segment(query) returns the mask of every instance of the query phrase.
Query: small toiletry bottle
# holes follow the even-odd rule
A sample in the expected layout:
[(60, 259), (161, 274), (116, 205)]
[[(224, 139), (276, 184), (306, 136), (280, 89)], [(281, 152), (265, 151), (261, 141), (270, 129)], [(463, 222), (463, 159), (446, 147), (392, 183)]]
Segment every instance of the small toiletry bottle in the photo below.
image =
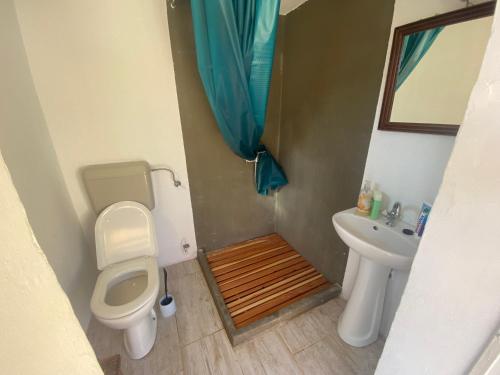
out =
[(431, 210), (432, 206), (429, 204), (424, 202), (421, 209), (420, 213), (418, 217), (416, 229), (415, 231), (420, 238), (423, 234), (427, 220)]
[(380, 212), (381, 205), (382, 199), (382, 194), (380, 191), (376, 190), (373, 193), (372, 208), (371, 206), (370, 218), (374, 220), (378, 219)]
[(362, 214), (365, 215), (369, 215), (371, 206), (372, 194), (370, 186), (370, 181), (366, 180), (361, 191), (359, 195), (357, 206), (357, 211)]

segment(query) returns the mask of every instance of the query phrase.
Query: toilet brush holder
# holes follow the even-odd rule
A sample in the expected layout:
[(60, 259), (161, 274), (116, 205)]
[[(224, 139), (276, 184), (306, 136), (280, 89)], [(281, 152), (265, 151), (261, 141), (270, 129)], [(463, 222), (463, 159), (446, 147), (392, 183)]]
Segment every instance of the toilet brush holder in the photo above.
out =
[(176, 311), (176, 306), (175, 301), (172, 295), (168, 294), (164, 295), (163, 295), (159, 302), (159, 306), (161, 314), (164, 318), (166, 318), (174, 315)]

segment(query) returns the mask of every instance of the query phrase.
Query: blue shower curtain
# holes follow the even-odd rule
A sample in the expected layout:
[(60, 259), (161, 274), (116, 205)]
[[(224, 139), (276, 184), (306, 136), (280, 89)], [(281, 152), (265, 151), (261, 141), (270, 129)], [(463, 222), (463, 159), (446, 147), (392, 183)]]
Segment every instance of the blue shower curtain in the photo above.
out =
[(438, 27), (436, 28), (414, 33), (404, 37), (399, 66), (396, 81), (396, 89), (398, 89), (408, 77), (415, 68), (419, 62), (427, 52), (437, 37), (444, 27)]
[(263, 133), (273, 60), (280, 0), (191, 0), (198, 69), (211, 108), (224, 139), (234, 153), (244, 159), (255, 162), (255, 177), (258, 194), (266, 195), (273, 189), (286, 185), (288, 181), (282, 169), (266, 148), (259, 142)]

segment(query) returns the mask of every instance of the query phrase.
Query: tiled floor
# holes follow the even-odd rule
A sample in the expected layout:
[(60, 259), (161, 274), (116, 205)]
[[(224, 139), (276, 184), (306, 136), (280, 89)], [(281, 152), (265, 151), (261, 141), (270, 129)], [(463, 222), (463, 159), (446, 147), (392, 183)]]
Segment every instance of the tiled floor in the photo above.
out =
[(250, 341), (233, 348), (228, 340), (198, 264), (195, 260), (168, 267), (169, 289), (175, 297), (177, 306), (177, 316), (167, 319), (159, 318), (157, 340), (153, 349), (145, 358), (136, 361), (128, 359), (122, 344), (122, 333), (103, 326), (93, 318), (88, 331), (88, 337), (99, 358), (121, 353), (123, 375), (181, 374), (186, 375), (221, 374), (269, 374), (315, 374), (372, 374), (383, 347), (381, 339), (369, 347), (360, 349), (351, 347), (343, 343), (336, 333), (336, 323), (345, 303), (339, 299), (332, 300), (293, 319), (264, 332)]

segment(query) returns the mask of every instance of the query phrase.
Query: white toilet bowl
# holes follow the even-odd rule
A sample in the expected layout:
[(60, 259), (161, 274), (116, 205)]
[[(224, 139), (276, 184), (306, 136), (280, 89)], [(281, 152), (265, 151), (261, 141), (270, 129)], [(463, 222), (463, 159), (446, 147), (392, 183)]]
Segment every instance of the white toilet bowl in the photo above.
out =
[[(95, 317), (102, 323), (111, 328), (124, 330), (124, 344), (131, 358), (136, 359), (141, 358), (147, 354), (153, 346), (156, 335), (156, 315), (153, 308), (156, 301), (159, 289), (159, 281), (157, 261), (152, 257), (141, 257), (109, 266), (99, 274), (91, 301), (91, 309)], [(125, 290), (128, 286), (132, 286), (135, 290), (129, 293)]]
[(130, 357), (134, 359), (142, 358), (150, 351), (154, 344), (156, 336), (157, 323), (154, 307), (159, 291), (159, 282), (158, 265), (156, 259), (158, 253), (154, 228), (151, 214), (147, 208), (137, 202), (116, 202), (100, 214), (96, 223), (96, 248), (98, 263), (98, 268), (103, 271), (98, 276), (91, 302), (91, 310), (96, 318), (103, 324), (111, 328), (124, 330), (124, 345)]

